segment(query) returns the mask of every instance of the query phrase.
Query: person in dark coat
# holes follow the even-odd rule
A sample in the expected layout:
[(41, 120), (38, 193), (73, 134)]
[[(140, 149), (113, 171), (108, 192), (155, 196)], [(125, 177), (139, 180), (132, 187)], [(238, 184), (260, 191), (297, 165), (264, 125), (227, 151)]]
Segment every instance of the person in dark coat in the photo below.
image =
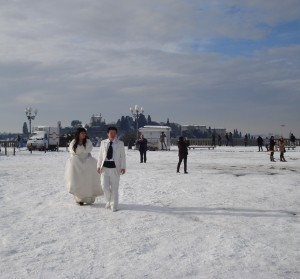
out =
[(216, 136), (214, 132), (212, 135), (212, 146), (216, 147), (214, 146), (216, 146), (216, 142), (215, 139), (216, 141)]
[(270, 155), (270, 161), (275, 162), (274, 158), (274, 154), (276, 143), (273, 135), (272, 137), (271, 135), (269, 147)]
[(233, 146), (233, 135), (231, 131), (229, 134), (228, 140), (228, 144), (229, 146)]
[(262, 148), (263, 144), (263, 139), (260, 135), (257, 139), (257, 143), (259, 150), (258, 149), (259, 153), (261, 151), (263, 151), (263, 146)]
[(147, 145), (148, 142), (146, 138), (145, 139), (143, 134), (141, 134), (140, 139), (138, 139), (137, 143), (139, 144), (140, 158), (140, 163), (146, 163), (147, 157), (146, 159)]
[(184, 137), (180, 136), (178, 142), (178, 152), (179, 160), (177, 166), (177, 173), (179, 173), (181, 162), (184, 161), (184, 173), (188, 174), (187, 169), (187, 163), (188, 147), (190, 144), (188, 140), (183, 138)]
[(222, 139), (221, 135), (218, 135), (218, 145), (221, 146), (222, 144)]
[(226, 146), (228, 146), (229, 142), (229, 136), (227, 132), (225, 135), (226, 142)]
[(296, 146), (295, 141), (296, 143), (296, 139), (294, 135), (293, 136), (293, 132), (290, 137), (291, 146), (295, 147)]
[(249, 135), (245, 134), (244, 140), (245, 148), (248, 144), (248, 136)]
[(18, 133), (17, 137), (16, 141), (17, 139), (17, 146), (20, 151), (21, 146), (22, 148), (22, 142), (21, 137)]

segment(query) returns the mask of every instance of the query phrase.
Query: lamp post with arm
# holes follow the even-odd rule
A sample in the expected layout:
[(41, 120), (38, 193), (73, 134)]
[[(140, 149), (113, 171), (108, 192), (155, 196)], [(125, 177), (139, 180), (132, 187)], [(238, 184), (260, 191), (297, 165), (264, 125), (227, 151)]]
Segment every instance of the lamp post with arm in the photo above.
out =
[(143, 107), (140, 107), (137, 105), (136, 104), (134, 108), (130, 107), (130, 110), (136, 122), (136, 126), (137, 140), (138, 138), (138, 120), (141, 114), (143, 114), (144, 110)]
[(33, 112), (33, 109), (30, 107), (28, 107), (25, 109), (25, 113), (29, 122), (29, 134), (31, 134), (31, 121), (34, 120), (38, 112), (38, 111), (36, 108)]

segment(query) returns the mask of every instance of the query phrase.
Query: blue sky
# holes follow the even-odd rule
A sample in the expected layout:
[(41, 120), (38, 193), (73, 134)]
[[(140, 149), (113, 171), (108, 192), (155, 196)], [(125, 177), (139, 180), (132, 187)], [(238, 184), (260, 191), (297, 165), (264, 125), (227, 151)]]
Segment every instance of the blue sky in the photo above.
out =
[(239, 1), (235, 0), (211, 1), (142, 0), (114, 1), (102, 0), (4, 1), (0, 0), (0, 87), (1, 91), (0, 117), (7, 121), (1, 121), (0, 132), (21, 132), (23, 123), (26, 119), (24, 109), (29, 106), (39, 110), (35, 125), (54, 125), (60, 120), (65, 127), (75, 118), (87, 124), (92, 114), (101, 113), (107, 122), (115, 121), (123, 115), (130, 115), (129, 107), (136, 104), (144, 106), (146, 114), (156, 121), (169, 121), (184, 124), (198, 124), (218, 128), (237, 129), (245, 133), (260, 134), (293, 132), (300, 137), (299, 117), (300, 89), (300, 2), (296, 0)]

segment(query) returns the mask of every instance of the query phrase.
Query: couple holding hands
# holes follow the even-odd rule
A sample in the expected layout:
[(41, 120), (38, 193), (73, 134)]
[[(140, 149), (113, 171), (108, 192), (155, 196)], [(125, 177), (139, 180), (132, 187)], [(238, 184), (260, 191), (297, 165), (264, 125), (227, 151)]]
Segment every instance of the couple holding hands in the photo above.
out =
[(67, 160), (65, 172), (65, 183), (69, 193), (73, 194), (75, 200), (79, 205), (92, 204), (95, 202), (95, 198), (104, 194), (106, 203), (105, 208), (110, 209), (114, 212), (118, 210), (119, 194), (118, 194), (120, 175), (125, 174), (126, 168), (126, 163), (124, 143), (117, 139), (117, 128), (113, 127), (109, 127), (107, 130), (107, 139), (101, 141), (98, 160), (91, 156), (91, 152), (93, 147), (92, 142), (88, 139), (85, 128), (78, 128), (75, 134), (75, 138), (71, 142), (69, 146), (70, 157)]

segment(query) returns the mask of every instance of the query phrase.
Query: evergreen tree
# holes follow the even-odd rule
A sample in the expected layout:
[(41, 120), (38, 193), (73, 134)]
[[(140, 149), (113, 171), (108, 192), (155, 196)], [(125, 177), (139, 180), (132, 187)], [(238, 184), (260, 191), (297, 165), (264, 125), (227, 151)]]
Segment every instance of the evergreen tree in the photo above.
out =
[(129, 131), (131, 127), (130, 122), (130, 120), (128, 116), (124, 117), (123, 115), (121, 118), (120, 125), (120, 129), (123, 131)]
[(147, 125), (147, 120), (145, 116), (143, 115), (145, 114), (140, 114), (138, 121), (138, 124), (139, 128), (144, 126)]
[(26, 122), (24, 122), (23, 127), (23, 133), (24, 135), (28, 135), (29, 131), (28, 132), (28, 127)]
[(82, 127), (82, 122), (78, 120), (74, 120), (71, 122), (71, 126), (75, 128)]

